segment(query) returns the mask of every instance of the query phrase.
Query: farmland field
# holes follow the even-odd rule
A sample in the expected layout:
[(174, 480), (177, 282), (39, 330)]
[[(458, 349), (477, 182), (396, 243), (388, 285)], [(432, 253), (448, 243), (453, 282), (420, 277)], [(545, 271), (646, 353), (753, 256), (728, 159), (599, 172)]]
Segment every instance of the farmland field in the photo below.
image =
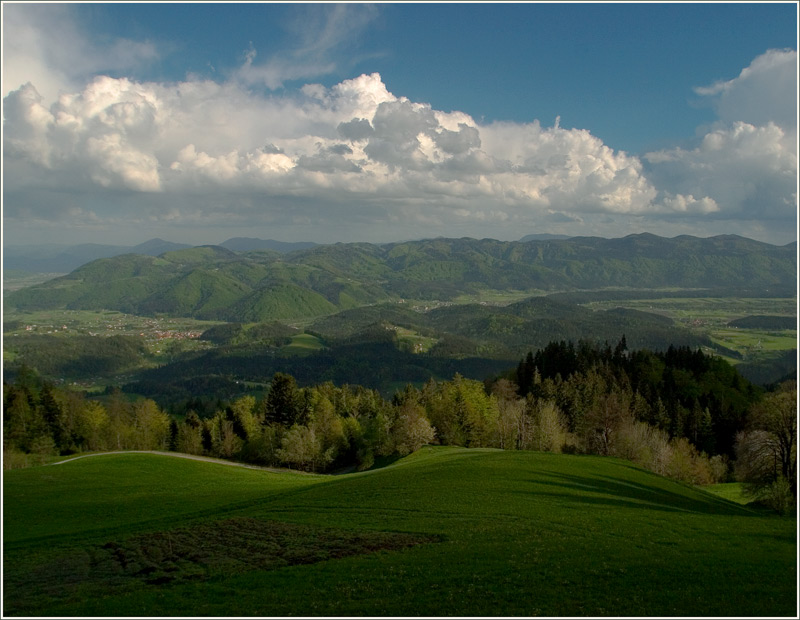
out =
[(763, 360), (773, 357), (777, 352), (797, 349), (797, 329), (772, 329), (736, 328), (728, 325), (731, 321), (750, 316), (771, 316), (797, 318), (797, 299), (787, 298), (768, 298), (710, 297), (705, 298), (662, 298), (593, 302), (586, 305), (596, 310), (613, 308), (617, 306), (665, 315), (695, 332), (708, 335), (713, 342), (737, 353), (739, 358), (726, 358), (732, 363)]
[(434, 345), (438, 342), (437, 338), (421, 335), (413, 330), (400, 327), (394, 327), (398, 337), (398, 343), (406, 350), (416, 353), (428, 353)]
[(189, 339), (196, 338), (205, 330), (212, 326), (220, 324), (220, 321), (204, 321), (188, 318), (148, 317), (138, 316), (110, 310), (74, 310), (58, 309), (21, 312), (9, 312), (4, 315), (4, 335), (45, 334), (72, 335), (78, 334), (104, 336), (122, 335), (146, 337), (150, 341), (169, 339)]
[(796, 520), (761, 514), (708, 492), (671, 481), (612, 458), (429, 446), (382, 469), (338, 476), (267, 472), (147, 454), (106, 454), (62, 464), (5, 472), (5, 615), (255, 615), (511, 615), (796, 616)]

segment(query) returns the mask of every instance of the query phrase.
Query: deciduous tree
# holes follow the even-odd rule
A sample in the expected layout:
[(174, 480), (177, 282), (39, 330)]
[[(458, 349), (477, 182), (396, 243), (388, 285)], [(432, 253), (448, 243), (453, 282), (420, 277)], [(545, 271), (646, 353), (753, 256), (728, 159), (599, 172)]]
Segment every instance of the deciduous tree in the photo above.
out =
[(797, 453), (797, 388), (795, 380), (782, 385), (779, 390), (770, 394), (751, 408), (748, 418), (748, 429), (737, 436), (737, 476), (747, 484), (752, 494), (758, 496), (780, 477), (786, 480), (793, 496), (797, 497)]
[(399, 406), (396, 419), (391, 430), (392, 441), (395, 451), (402, 456), (414, 452), (423, 446), (432, 442), (435, 435), (433, 428), (426, 418), (424, 408), (414, 401), (408, 401)]

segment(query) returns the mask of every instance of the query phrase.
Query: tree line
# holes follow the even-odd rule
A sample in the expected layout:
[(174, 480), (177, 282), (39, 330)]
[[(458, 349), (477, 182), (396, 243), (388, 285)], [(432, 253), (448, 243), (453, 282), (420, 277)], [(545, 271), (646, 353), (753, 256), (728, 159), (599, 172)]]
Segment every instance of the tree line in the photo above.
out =
[[(749, 408), (762, 397), (762, 390), (742, 377), (734, 367), (719, 357), (704, 354), (700, 349), (670, 346), (665, 352), (655, 352), (645, 349), (629, 352), (624, 335), (614, 348), (579, 340), (577, 346), (571, 342), (552, 342), (534, 354), (530, 351), (512, 375), (519, 387), (519, 394), (554, 399), (567, 417), (570, 430), (574, 431), (586, 423), (584, 416), (596, 416), (602, 408), (606, 426), (616, 417), (630, 411), (633, 417), (665, 432), (672, 438), (686, 438), (703, 453), (733, 458), (736, 435), (742, 428)], [(608, 435), (604, 440), (607, 445), (614, 439)]]
[(153, 399), (132, 399), (117, 390), (100, 398), (53, 387), (28, 370), (18, 373), (14, 384), (4, 384), (4, 453), (7, 466), (48, 455), (98, 450), (157, 449), (227, 458), (267, 466), (281, 466), (317, 472), (369, 468), (382, 458), (411, 453), (426, 444), (597, 454), (627, 459), (657, 473), (698, 485), (741, 478), (755, 495), (785, 507), (796, 491), (796, 382), (789, 382), (766, 394), (745, 380), (726, 362), (686, 348), (670, 348), (666, 352), (628, 351), (624, 338), (615, 347), (557, 342), (525, 357), (516, 368), (484, 382), (457, 375), (446, 381), (429, 380), (418, 388), (410, 384), (386, 400), (377, 390), (329, 382), (301, 388), (293, 376), (276, 372), (262, 398), (248, 395), (225, 401), (189, 400), (180, 415), (168, 415)]

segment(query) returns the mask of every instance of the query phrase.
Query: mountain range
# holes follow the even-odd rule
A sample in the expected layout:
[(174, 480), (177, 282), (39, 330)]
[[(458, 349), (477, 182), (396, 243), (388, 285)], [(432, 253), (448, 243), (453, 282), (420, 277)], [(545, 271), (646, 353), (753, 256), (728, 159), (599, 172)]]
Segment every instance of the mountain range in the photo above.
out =
[(580, 237), (522, 242), (505, 242), (489, 239), (436, 239), (381, 245), (358, 243), (323, 245), (282, 253), (274, 248), (235, 252), (222, 246), (202, 246), (170, 250), (156, 256), (132, 253), (94, 260), (61, 277), (6, 295), (6, 306), (23, 310), (60, 308), (79, 309), (107, 309), (142, 315), (162, 314), (229, 321), (250, 322), (317, 317), (372, 304), (407, 299), (447, 302), (461, 296), (491, 290), (505, 291), (546, 292), (611, 288), (753, 288), (792, 293), (796, 291), (797, 261), (796, 242), (780, 247), (732, 235), (707, 238), (684, 236), (669, 239), (646, 233), (615, 239)]
[[(4, 264), (3, 271), (18, 271), (34, 273), (67, 273), (93, 260), (128, 254), (139, 254), (157, 256), (165, 252), (194, 247), (188, 244), (177, 243), (155, 238), (140, 244), (131, 246), (88, 243), (69, 246), (58, 244), (6, 245), (3, 252)], [(283, 253), (312, 248), (319, 244), (312, 242), (288, 242), (266, 239), (243, 237), (233, 237), (217, 245), (235, 252), (242, 252), (262, 250), (271, 250)], [(520, 241), (563, 239), (570, 238), (564, 235), (545, 234), (526, 235)]]

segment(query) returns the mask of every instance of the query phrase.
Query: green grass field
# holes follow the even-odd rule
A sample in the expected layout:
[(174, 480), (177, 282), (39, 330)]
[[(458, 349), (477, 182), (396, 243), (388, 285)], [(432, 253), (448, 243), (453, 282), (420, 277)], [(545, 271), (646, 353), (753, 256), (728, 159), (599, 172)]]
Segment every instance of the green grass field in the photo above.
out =
[(722, 483), (711, 485), (705, 489), (712, 493), (728, 500), (744, 505), (751, 501), (751, 498), (746, 495), (742, 483), (734, 482), (729, 483)]
[(757, 354), (761, 352), (766, 353), (776, 351), (782, 351), (797, 348), (796, 330), (788, 330), (772, 331), (752, 329), (740, 329), (730, 328), (728, 329), (715, 329), (711, 334), (712, 340), (730, 349), (736, 350), (744, 355), (750, 353)]
[(339, 476), (275, 473), (147, 454), (102, 455), (61, 464), (6, 472), (4, 483), (4, 615), (151, 616), (219, 615), (224, 616), (606, 615), (683, 616), (796, 616), (796, 520), (758, 513), (710, 493), (659, 477), (619, 460), (596, 457), (431, 446), (378, 470)]
[(287, 355), (302, 356), (311, 354), (322, 349), (324, 344), (316, 337), (310, 334), (303, 333), (292, 336), (291, 342), (285, 346), (281, 348), (281, 353)]

